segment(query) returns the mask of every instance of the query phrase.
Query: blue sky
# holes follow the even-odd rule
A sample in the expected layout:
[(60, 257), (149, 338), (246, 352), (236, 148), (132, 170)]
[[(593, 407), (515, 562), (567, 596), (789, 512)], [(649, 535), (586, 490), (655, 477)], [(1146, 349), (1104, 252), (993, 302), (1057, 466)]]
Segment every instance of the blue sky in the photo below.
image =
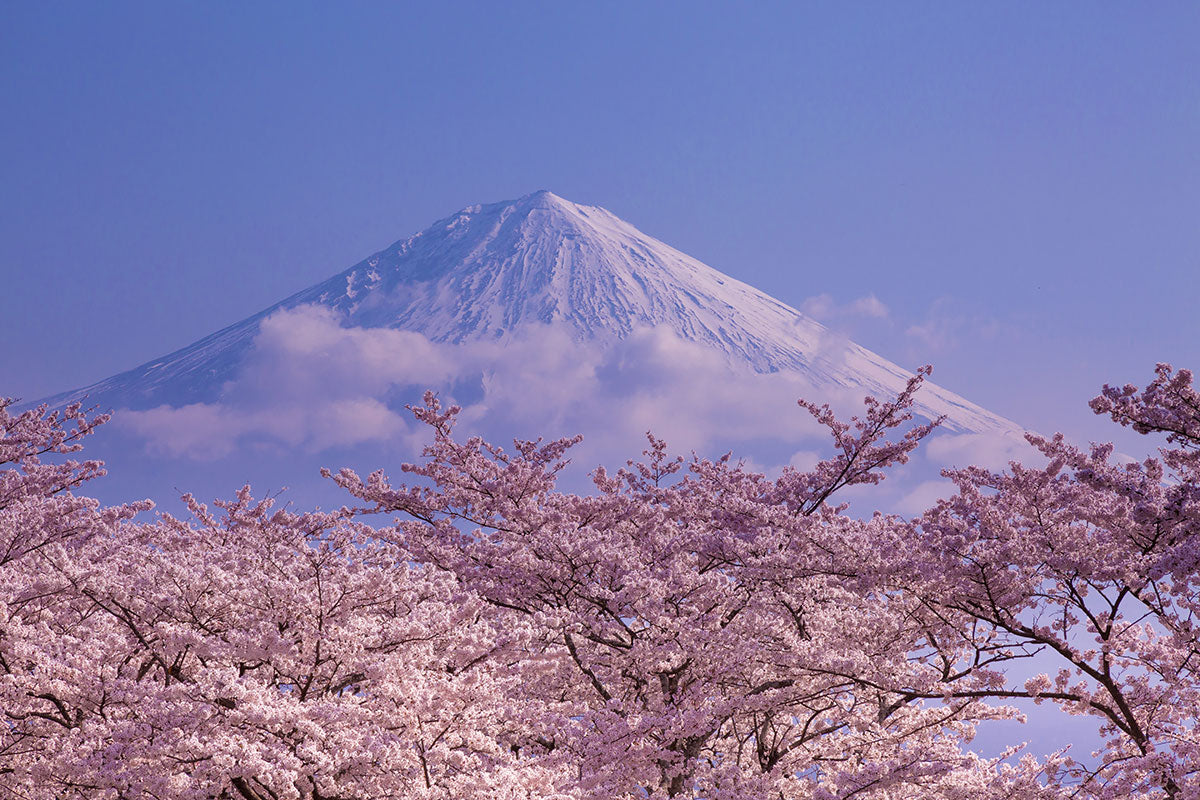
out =
[[(4, 189), (0, 196), (0, 341), (0, 393), (32, 398), (105, 378), (246, 316), (467, 204), (513, 198), (538, 188), (613, 211), (652, 235), (799, 308), (806, 303), (868, 347), (907, 366), (933, 361), (936, 380), (986, 407), (1035, 427), (1097, 438), (1107, 430), (1083, 405), (1104, 381), (1145, 383), (1157, 359), (1200, 368), (1200, 47), (1200, 5), (1192, 3), (545, 4), (421, 4), (3, 4), (0, 9), (0, 149)], [(855, 301), (874, 294), (887, 315), (854, 313)]]

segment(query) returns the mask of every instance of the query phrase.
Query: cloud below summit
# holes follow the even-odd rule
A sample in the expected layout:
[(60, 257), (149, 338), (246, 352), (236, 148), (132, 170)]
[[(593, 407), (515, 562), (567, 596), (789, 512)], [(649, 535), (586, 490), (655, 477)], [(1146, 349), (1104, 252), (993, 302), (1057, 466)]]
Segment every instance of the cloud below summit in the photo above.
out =
[(470, 431), (500, 437), (500, 432), (531, 436), (584, 434), (596, 456), (607, 450), (625, 456), (640, 449), (648, 429), (685, 451), (750, 440), (771, 440), (791, 450), (820, 431), (806, 413), (794, 406), (797, 397), (820, 397), (852, 409), (860, 398), (851, 392), (814, 387), (799, 375), (785, 372), (762, 374), (733, 366), (720, 352), (682, 339), (664, 327), (636, 329), (629, 337), (605, 343), (576, 341), (564, 325), (527, 325), (505, 341), (435, 342), (416, 332), (343, 325), (335, 311), (306, 305), (267, 316), (239, 373), (224, 385), (218, 401), (119, 413), (119, 424), (144, 439), (150, 448), (175, 456), (208, 459), (226, 456), (240, 447), (277, 445), (311, 452), (368, 441), (387, 442), (414, 453), (424, 435), (403, 405), (417, 402), (426, 388), (463, 407), (462, 425)]
[[(813, 384), (797, 372), (757, 373), (700, 344), (684, 340), (666, 327), (646, 327), (606, 343), (577, 341), (566, 325), (524, 325), (503, 341), (434, 342), (416, 332), (346, 325), (335, 310), (304, 306), (271, 314), (264, 321), (243, 364), (215, 401), (119, 412), (114, 422), (154, 453), (196, 461), (236, 459), (253, 452), (272, 452), (315, 465), (361, 445), (381, 446), (401, 460), (416, 459), (430, 434), (404, 406), (419, 403), (426, 388), (436, 392), (445, 405), (461, 405), (458, 435), (480, 435), (503, 446), (514, 436), (526, 438), (584, 435), (584, 442), (572, 451), (572, 461), (586, 469), (600, 463), (619, 464), (644, 450), (648, 430), (667, 441), (672, 451), (713, 457), (730, 451), (753, 469), (776, 475), (787, 463), (804, 470), (830, 453), (829, 435), (795, 401), (802, 396), (830, 403), (843, 419), (862, 410), (860, 389)], [(1029, 450), (1020, 437), (1010, 433), (973, 434), (942, 431), (918, 451), (916, 473), (902, 469), (883, 491), (849, 492), (847, 499), (906, 514), (915, 513), (952, 488), (947, 480), (929, 480), (943, 468), (974, 462), (997, 467)]]

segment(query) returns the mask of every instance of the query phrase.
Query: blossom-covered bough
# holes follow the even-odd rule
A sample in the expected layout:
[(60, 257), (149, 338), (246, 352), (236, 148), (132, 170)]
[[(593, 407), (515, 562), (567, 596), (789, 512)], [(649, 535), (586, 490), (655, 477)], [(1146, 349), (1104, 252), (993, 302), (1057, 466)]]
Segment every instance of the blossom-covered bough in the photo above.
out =
[(1015, 686), (995, 663), (981, 667), (990, 685), (983, 693), (993, 698), (1022, 697), (1053, 701), (1067, 712), (1095, 717), (1105, 742), (1094, 758), (1083, 758), (1063, 775), (1087, 797), (1200, 797), (1200, 672), (1200, 623), (1200, 399), (1189, 372), (1161, 364), (1147, 389), (1106, 387), (1091, 403), (1092, 409), (1142, 433), (1166, 433), (1169, 447), (1142, 462), (1120, 463), (1109, 444), (1081, 450), (1062, 438), (1027, 437), (1050, 461), (1040, 470), (1015, 464), (1003, 475), (975, 467), (952, 472), (959, 494), (941, 502), (918, 520), (919, 551), (928, 558), (923, 577), (913, 589), (928, 605), (926, 618), (939, 637), (969, 639), (976, 649), (988, 648), (1005, 659), (1036, 655), (1035, 663), (1055, 662), (1055, 668)]
[[(66, 491), (100, 470), (93, 462), (45, 465), (39, 454), (69, 452), (98, 421), (73, 408), (58, 416), (34, 411), (13, 417), (0, 408), (4, 470), (0, 475), (0, 776), (0, 798), (291, 798), (554, 797), (557, 781), (537, 763), (517, 763), (511, 744), (518, 721), (504, 717), (505, 697), (516, 694), (503, 654), (523, 632), (495, 630), (484, 617), (484, 604), (442, 572), (427, 571), (344, 512), (293, 514), (242, 493), (214, 512), (188, 498), (192, 521), (163, 516), (154, 524), (136, 524), (132, 519), (148, 502), (105, 510)], [(79, 424), (76, 433), (64, 434), (63, 421)]]
[[(1170, 450), (1139, 465), (1115, 464), (1109, 447), (1080, 451), (1060, 439), (1032, 438), (1050, 464), (995, 473), (972, 467), (951, 473), (959, 492), (916, 519), (850, 516), (837, 500), (841, 488), (878, 482), (888, 467), (905, 461), (933, 425), (912, 425), (911, 404), (927, 369), (890, 403), (868, 399), (863, 416), (844, 424), (826, 407), (801, 404), (832, 432), (834, 454), (811, 469), (766, 478), (729, 459), (676, 458), (653, 436), (641, 462), (593, 473), (595, 492), (582, 496), (555, 488), (574, 440), (515, 442), (511, 451), (453, 433), (456, 412), (430, 396), (413, 412), (432, 429), (432, 442), (401, 484), (344, 470), (332, 476), (363, 508), (295, 514), (243, 492), (211, 509), (188, 497), (191, 519), (140, 520), (148, 502), (106, 509), (73, 490), (102, 471), (99, 463), (63, 461), (98, 422), (77, 408), (0, 416), (0, 798), (526, 798), (899, 799), (1200, 797), (1197, 775), (1197, 516), (1200, 407), (1188, 373), (1163, 367), (1147, 390), (1106, 388), (1092, 408), (1142, 432), (1165, 432)], [(1105, 743), (1095, 759), (1007, 754), (987, 759), (969, 751), (977, 724), (1014, 716), (1013, 698), (1032, 698), (1095, 718)], [(1053, 670), (1025, 681), (1016, 666), (1053, 661)]]
[[(805, 473), (789, 468), (774, 482), (730, 462), (669, 458), (664, 442), (652, 438), (645, 460), (613, 473), (597, 469), (594, 496), (555, 493), (554, 480), (573, 441), (519, 442), (511, 455), (477, 438), (458, 443), (451, 433), (456, 409), (444, 410), (431, 395), (416, 415), (435, 429), (423, 463), (403, 467), (420, 481), (394, 488), (381, 471), (362, 479), (346, 469), (334, 478), (376, 511), (399, 511), (407, 518), (380, 534), (411, 552), (419, 562), (444, 570), (491, 605), (496, 626), (536, 630), (513, 667), (524, 674), (521, 703), (530, 722), (522, 748), (575, 774), (570, 790), (586, 797), (837, 797), (962, 796), (1012, 784), (1012, 778), (958, 748), (976, 721), (1006, 714), (972, 698), (922, 704), (922, 694), (945, 694), (946, 677), (913, 657), (924, 634), (887, 586), (891, 554), (903, 551), (898, 520), (881, 516), (860, 522), (827, 502), (840, 487), (879, 481), (882, 468), (903, 461), (933, 425), (917, 426), (893, 442), (886, 435), (911, 420), (909, 409), (924, 370), (892, 404), (868, 400), (865, 416), (841, 424), (827, 407), (804, 406), (831, 430), (837, 454)], [(955, 684), (975, 681), (969, 674), (949, 678)]]

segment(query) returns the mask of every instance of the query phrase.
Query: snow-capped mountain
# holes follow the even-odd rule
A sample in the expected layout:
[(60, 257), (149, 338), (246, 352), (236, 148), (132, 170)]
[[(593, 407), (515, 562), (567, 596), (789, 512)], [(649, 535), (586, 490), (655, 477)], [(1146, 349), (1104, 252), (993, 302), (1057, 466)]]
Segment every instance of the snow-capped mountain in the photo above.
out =
[[(797, 371), (815, 386), (829, 385), (884, 397), (895, 394), (911, 373), (858, 345), (838, 341), (824, 326), (795, 309), (643, 233), (604, 209), (572, 203), (545, 190), (512, 201), (468, 207), (389, 247), (325, 281), (180, 350), (93, 385), (48, 399), (55, 406), (87, 395), (91, 403), (135, 409), (215, 401), (250, 353), (262, 319), (279, 310), (314, 304), (335, 310), (346, 325), (413, 330), (436, 342), (502, 341), (530, 322), (567, 325), (579, 342), (616, 341), (643, 327), (664, 326), (683, 339), (705, 345), (760, 373)], [(951, 431), (1017, 431), (1020, 427), (936, 385), (925, 384), (918, 409), (929, 417), (945, 415)]]

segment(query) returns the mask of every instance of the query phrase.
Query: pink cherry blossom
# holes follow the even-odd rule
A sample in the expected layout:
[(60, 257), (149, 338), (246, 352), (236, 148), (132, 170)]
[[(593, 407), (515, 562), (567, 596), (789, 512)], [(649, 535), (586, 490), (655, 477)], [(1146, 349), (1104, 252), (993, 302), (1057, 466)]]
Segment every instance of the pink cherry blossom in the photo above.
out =
[[(0, 406), (0, 797), (318, 800), (374, 798), (915, 800), (919, 798), (1200, 798), (1198, 530), (1200, 403), (1188, 373), (1162, 365), (1147, 390), (1105, 388), (1092, 407), (1141, 432), (1167, 434), (1160, 457), (1125, 466), (1104, 445), (1081, 450), (1060, 437), (1028, 439), (1049, 459), (1047, 466), (955, 470), (957, 493), (912, 521), (888, 515), (851, 516), (837, 498), (846, 486), (876, 483), (913, 451), (936, 424), (912, 425), (911, 407), (927, 367), (890, 403), (867, 398), (864, 416), (843, 423), (826, 407), (800, 403), (832, 434), (833, 454), (807, 472), (789, 468), (771, 480), (732, 460), (677, 457), (654, 435), (642, 457), (614, 471), (595, 468), (591, 494), (563, 493), (556, 484), (577, 439), (514, 442), (512, 449), (453, 433), (457, 413), (430, 396), (414, 411), (433, 437), (419, 462), (401, 466), (402, 484), (383, 473), (327, 472), (361, 507), (297, 513), (244, 490), (209, 507), (188, 496), (189, 517), (147, 516), (149, 501), (107, 509), (75, 491), (104, 472), (99, 462), (71, 460), (83, 437), (104, 421), (78, 408), (11, 414)], [(978, 726), (1019, 715), (1005, 704), (1022, 699), (1093, 719), (1104, 743), (1096, 754), (1023, 753), (1019, 743), (992, 759), (970, 751)]]

